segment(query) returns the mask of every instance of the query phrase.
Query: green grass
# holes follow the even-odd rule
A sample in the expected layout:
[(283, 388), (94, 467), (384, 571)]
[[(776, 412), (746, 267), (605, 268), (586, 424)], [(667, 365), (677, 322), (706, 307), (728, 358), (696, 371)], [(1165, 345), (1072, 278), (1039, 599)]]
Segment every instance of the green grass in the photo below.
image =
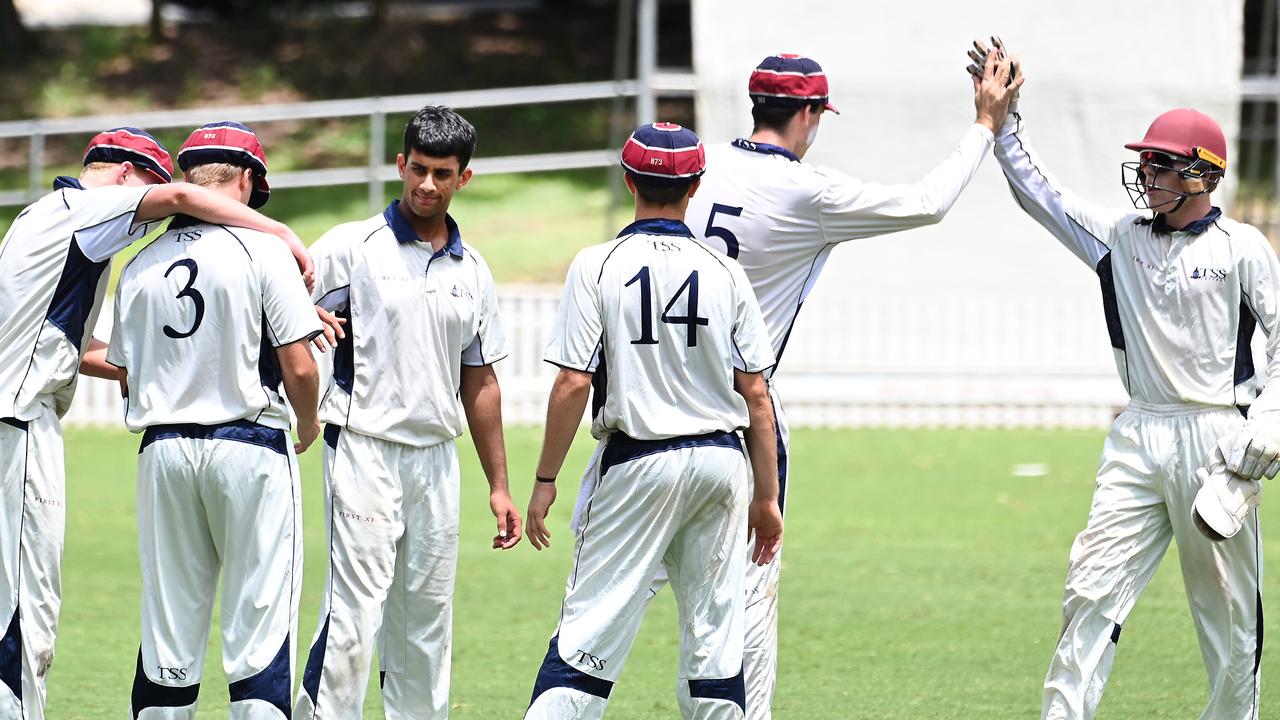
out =
[[(833, 719), (1024, 718), (1037, 717), (1041, 683), (1058, 630), (1062, 584), (1070, 541), (1085, 521), (1102, 434), (1094, 432), (974, 431), (802, 431), (795, 433), (781, 608), (780, 675), (775, 717)], [(50, 716), (67, 720), (119, 717), (127, 706), (138, 641), (138, 588), (134, 507), (135, 439), (120, 432), (77, 430), (68, 433), (68, 523), (62, 623), (50, 685)], [(460, 446), (463, 472), (463, 519), (456, 603), (452, 716), (459, 718), (519, 718), (556, 619), (571, 549), (566, 524), (576, 484), (562, 481), (560, 501), (553, 510), (555, 546), (540, 554), (525, 543), (507, 553), (492, 552), (484, 482), (470, 444)], [(1206, 681), (1172, 551), (1128, 622), (1100, 719), (1196, 717), (1206, 696)], [(677, 659), (674, 607), (669, 591), (656, 599), (610, 705), (610, 717), (646, 720), (677, 717), (673, 680)], [(300, 622), (300, 649), (304, 654), (314, 631), (323, 574), (322, 502), (318, 447), (303, 458), (307, 566)], [(514, 427), (507, 434), (516, 503), (526, 503), (540, 431)], [(215, 635), (210, 645), (199, 718), (226, 717), (226, 697)], [(1043, 478), (1013, 477), (1012, 465), (1036, 462), (1050, 466)], [(581, 437), (566, 467), (580, 468), (591, 446)], [(1280, 504), (1263, 503), (1264, 527), (1280, 519)], [(1264, 683), (1264, 708), (1280, 703), (1280, 691)], [(381, 717), (377, 692), (370, 691), (367, 717)], [(1264, 593), (1275, 601), (1280, 588), (1270, 573)], [(1280, 550), (1273, 535), (1265, 551), (1275, 557)], [(1267, 634), (1280, 637), (1272, 612)]]

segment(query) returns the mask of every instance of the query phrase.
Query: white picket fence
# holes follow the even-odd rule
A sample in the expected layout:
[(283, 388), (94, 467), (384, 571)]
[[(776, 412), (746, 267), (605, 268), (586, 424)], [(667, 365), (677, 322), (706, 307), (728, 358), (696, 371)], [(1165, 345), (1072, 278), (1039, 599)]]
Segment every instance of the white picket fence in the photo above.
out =
[[(894, 298), (866, 298), (853, 303), (820, 303), (806, 308), (786, 350), (778, 382), (791, 423), (798, 427), (1051, 427), (1094, 428), (1106, 426), (1126, 399), (1111, 361), (1100, 311), (1093, 304), (1027, 303), (1014, 304), (976, 299), (923, 301), (906, 304)], [(541, 424), (555, 368), (540, 360), (554, 319), (560, 288), (549, 286), (504, 286), (499, 290), (510, 356), (496, 365), (503, 389), (505, 421), (514, 424)], [(66, 423), (104, 426), (121, 425), (122, 407), (117, 386), (109, 382), (84, 377)], [(97, 336), (110, 337), (110, 314), (105, 312)]]

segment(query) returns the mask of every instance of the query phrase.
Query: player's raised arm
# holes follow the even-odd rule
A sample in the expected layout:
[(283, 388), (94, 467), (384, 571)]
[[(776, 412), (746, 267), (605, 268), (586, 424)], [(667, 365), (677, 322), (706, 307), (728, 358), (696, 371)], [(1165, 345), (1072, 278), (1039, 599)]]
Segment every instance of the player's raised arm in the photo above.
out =
[(997, 60), (993, 55), (989, 60), (984, 78), (975, 82), (975, 119), (954, 151), (917, 183), (886, 185), (862, 182), (833, 174), (833, 180), (821, 198), (822, 225), (828, 243), (894, 232), (937, 223), (948, 213), (969, 183), (992, 146), (993, 135), (1004, 121), (1010, 104), (1022, 82), (1021, 76), (1011, 82), (1012, 59)]

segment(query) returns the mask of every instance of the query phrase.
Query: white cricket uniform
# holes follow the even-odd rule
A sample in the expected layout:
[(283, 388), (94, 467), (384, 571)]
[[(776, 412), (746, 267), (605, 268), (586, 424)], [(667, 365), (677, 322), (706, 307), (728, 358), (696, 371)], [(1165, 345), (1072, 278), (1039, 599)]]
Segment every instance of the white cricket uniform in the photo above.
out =
[(1030, 148), (1020, 118), (1011, 115), (997, 138), (996, 155), (1020, 206), (1099, 275), (1106, 321), (1120, 376), (1131, 397), (1130, 405), (1112, 427), (1104, 447), (1088, 522), (1072, 546), (1066, 585), (1062, 633), (1046, 679), (1042, 710), (1044, 718), (1092, 718), (1100, 701), (1123, 623), (1174, 538), (1178, 544), (1182, 573), (1209, 678), (1210, 698), (1202, 719), (1257, 718), (1262, 635), (1261, 594), (1262, 559), (1256, 511), (1234, 538), (1214, 544), (1194, 529), (1190, 511), (1199, 486), (1194, 471), (1205, 464), (1218, 439), (1240, 428), (1244, 406), (1252, 405), (1250, 417), (1275, 415), (1280, 395), (1271, 382), (1258, 397), (1250, 341), (1259, 325), (1267, 335), (1268, 377), (1280, 377), (1280, 261), (1257, 229), (1222, 217), (1218, 208), (1183, 231), (1170, 231), (1140, 212), (1113, 210), (1088, 203), (1061, 187)]
[(274, 237), (255, 231), (208, 224), (180, 216), (125, 267), (116, 292), (114, 329), (106, 361), (127, 370), (126, 426), (143, 434), (138, 462), (138, 512), (142, 589), (142, 638), (131, 701), (132, 717), (142, 720), (194, 718), (219, 573), (222, 577), (223, 666), (230, 684), (231, 718), (263, 720), (289, 717), (302, 560), (299, 476), (289, 433), (290, 415), (281, 393), (281, 371), (276, 348), (320, 334), (320, 322), (287, 248)]
[[(963, 136), (956, 151), (916, 184), (882, 185), (859, 180), (836, 171), (808, 166), (783, 147), (741, 140), (706, 147), (707, 171), (686, 212), (686, 220), (695, 236), (739, 262), (759, 301), (774, 353), (780, 363), (793, 325), (808, 294), (812, 290), (832, 249), (842, 242), (892, 233), (939, 222), (955, 203), (993, 144), (988, 128), (975, 123)], [(777, 607), (781, 557), (763, 567), (747, 562), (746, 678), (749, 720), (769, 719), (776, 676)], [(784, 510), (789, 486), (788, 458), (789, 428), (777, 388), (769, 383), (778, 437), (779, 501)], [(593, 468), (588, 467), (574, 520), (575, 529), (591, 487)], [(765, 373), (771, 379), (777, 363)], [(658, 577), (654, 591), (664, 582)]]
[(58, 178), (53, 192), (20, 211), (0, 246), (0, 470), (0, 616), (6, 629), (0, 646), (0, 717), (36, 720), (44, 717), (46, 676), (51, 665), (60, 603), (60, 567), (65, 525), (65, 495), (63, 441), (59, 419), (68, 409), (75, 389), (77, 371), (103, 301), (111, 255), (147, 233), (149, 224), (136, 222), (135, 212), (149, 188), (115, 186), (85, 190), (76, 179)]
[(592, 489), (576, 537), (575, 564), (568, 582), (559, 625), (538, 676), (526, 719), (602, 718), (612, 684), (619, 678), (647, 605), (648, 588), (658, 568), (666, 568), (679, 604), (682, 627), (678, 698), (686, 718), (742, 718), (745, 704), (742, 667), (744, 597), (742, 586), (747, 556), (737, 551), (747, 534), (746, 515), (749, 475), (737, 431), (749, 425), (745, 400), (734, 390), (734, 371), (762, 372), (774, 363), (758, 305), (741, 268), (694, 238), (683, 222), (643, 219), (626, 228), (615, 241), (583, 250), (573, 261), (545, 360), (559, 366), (593, 373), (592, 432), (600, 441), (590, 468)]
[(419, 240), (399, 210), (397, 199), (379, 216), (334, 227), (311, 248), (317, 264), (316, 302), (347, 319), (346, 335), (333, 355), (333, 376), (322, 403), (321, 418), (325, 423), (325, 473), (330, 555), (326, 593), (295, 709), (299, 718), (358, 718), (361, 714), (373, 648), (371, 641), (377, 634), (385, 711), (388, 718), (447, 718), (450, 672), (452, 604), (459, 528), (459, 466), (454, 441), (464, 428), (458, 397), (462, 366), (488, 366), (506, 355), (494, 281), (484, 259), (462, 240), (453, 218), (446, 219), (451, 238), (439, 252)]

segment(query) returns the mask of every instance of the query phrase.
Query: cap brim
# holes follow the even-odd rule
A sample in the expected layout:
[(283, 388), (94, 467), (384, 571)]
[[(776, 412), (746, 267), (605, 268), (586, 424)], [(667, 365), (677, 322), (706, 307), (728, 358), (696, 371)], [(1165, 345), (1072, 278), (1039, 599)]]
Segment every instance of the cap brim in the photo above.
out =
[(829, 102), (824, 105), (826, 110), (836, 114), (840, 114), (834, 105)]
[(1137, 151), (1151, 150), (1161, 152), (1179, 157), (1190, 157), (1185, 147), (1176, 146), (1171, 143), (1151, 142), (1138, 142), (1125, 144), (1125, 148), (1130, 150)]
[(270, 197), (270, 186), (264, 175), (253, 174), (254, 188), (251, 193), (248, 205), (253, 209), (257, 209), (265, 205), (268, 201)]

